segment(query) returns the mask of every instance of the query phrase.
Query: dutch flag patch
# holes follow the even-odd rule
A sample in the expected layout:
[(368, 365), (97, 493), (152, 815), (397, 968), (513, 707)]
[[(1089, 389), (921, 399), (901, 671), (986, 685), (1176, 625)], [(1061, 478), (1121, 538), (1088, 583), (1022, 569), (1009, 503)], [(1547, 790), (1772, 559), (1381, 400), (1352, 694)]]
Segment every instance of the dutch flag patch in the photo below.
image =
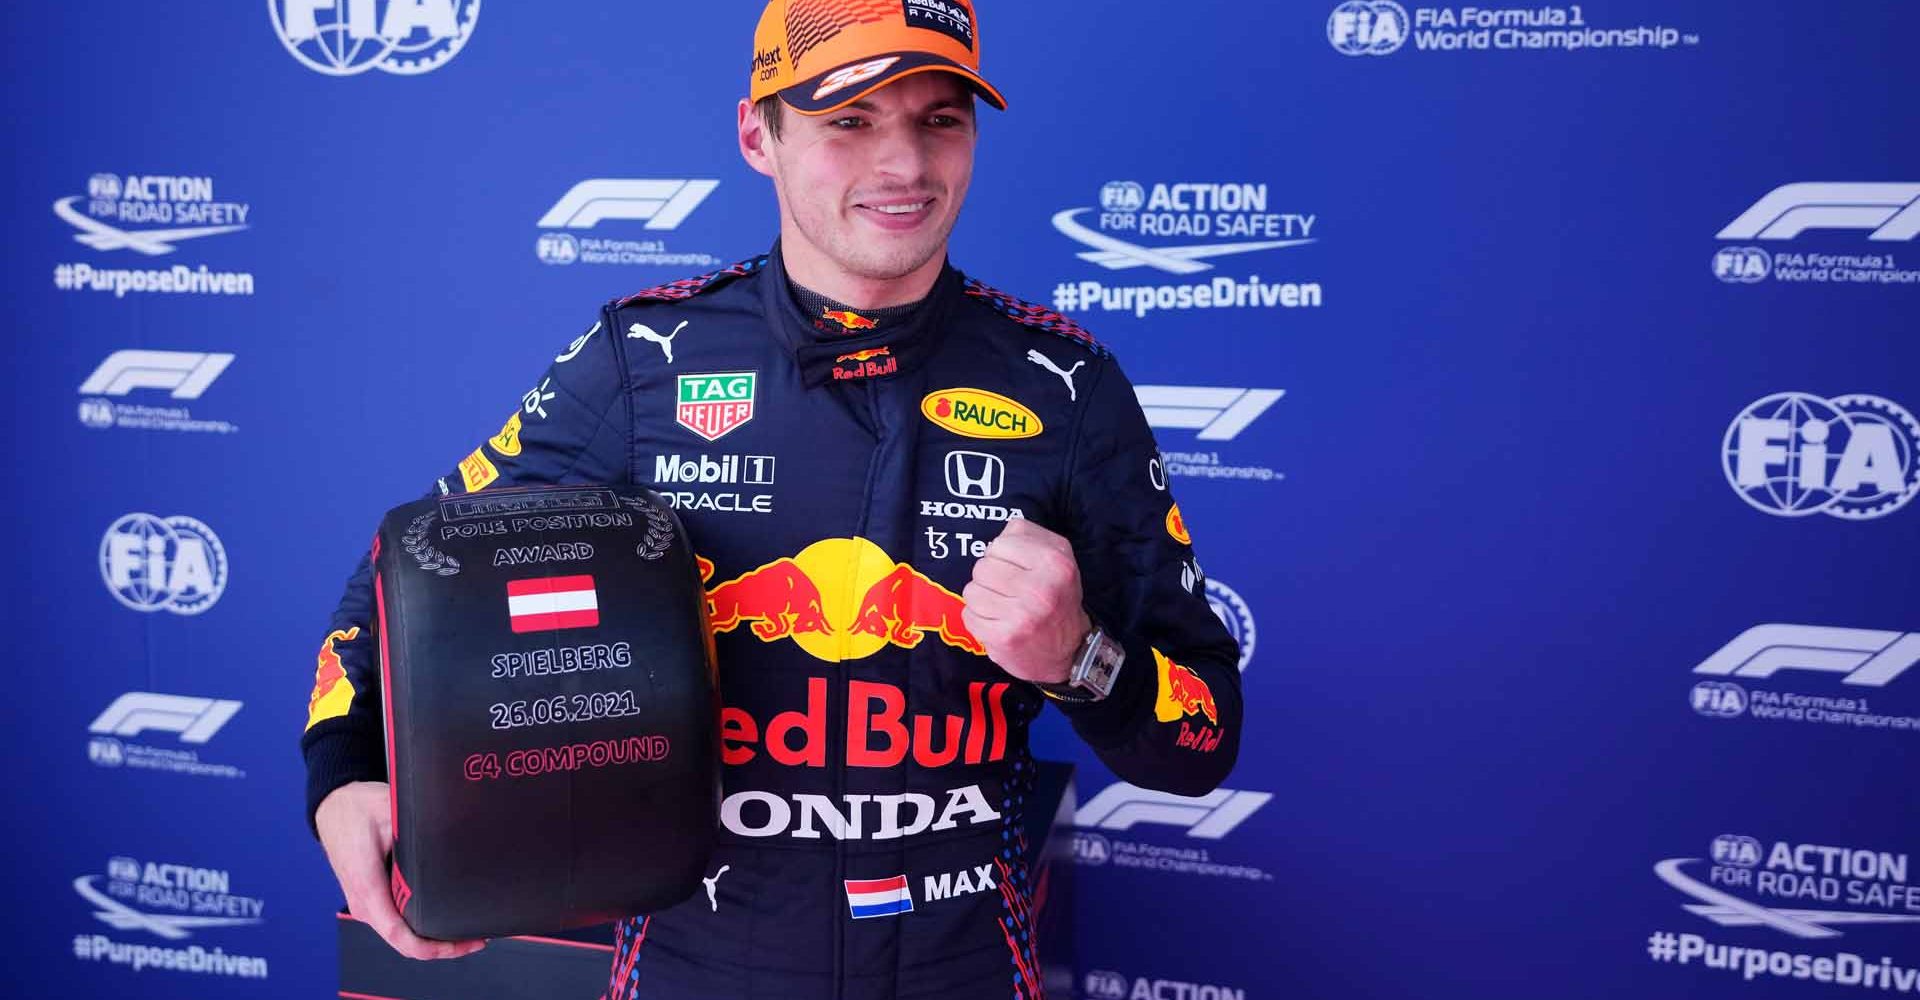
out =
[(874, 880), (844, 880), (852, 920), (896, 915), (913, 911), (914, 907), (905, 874)]

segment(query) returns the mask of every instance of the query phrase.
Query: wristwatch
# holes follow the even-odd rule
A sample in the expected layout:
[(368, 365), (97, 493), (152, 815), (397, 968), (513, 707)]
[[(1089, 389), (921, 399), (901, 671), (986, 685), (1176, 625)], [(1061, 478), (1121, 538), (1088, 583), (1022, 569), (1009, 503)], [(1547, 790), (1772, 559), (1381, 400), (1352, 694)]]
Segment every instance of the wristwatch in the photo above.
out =
[(1118, 673), (1125, 661), (1125, 651), (1121, 644), (1110, 636), (1096, 621), (1080, 643), (1066, 682), (1060, 684), (1042, 683), (1036, 685), (1043, 694), (1059, 702), (1071, 704), (1093, 703), (1106, 698), (1113, 689)]

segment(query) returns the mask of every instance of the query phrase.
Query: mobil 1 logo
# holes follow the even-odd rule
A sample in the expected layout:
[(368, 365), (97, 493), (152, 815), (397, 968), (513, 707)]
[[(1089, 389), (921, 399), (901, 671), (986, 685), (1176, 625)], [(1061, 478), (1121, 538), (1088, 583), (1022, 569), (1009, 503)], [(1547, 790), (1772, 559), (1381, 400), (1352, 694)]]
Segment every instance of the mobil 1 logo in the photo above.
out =
[(739, 487), (771, 487), (775, 480), (776, 457), (769, 455), (713, 454), (682, 455), (676, 453), (656, 456), (653, 471), (653, 488), (676, 509), (768, 514), (773, 512), (774, 497), (771, 492), (735, 489)]

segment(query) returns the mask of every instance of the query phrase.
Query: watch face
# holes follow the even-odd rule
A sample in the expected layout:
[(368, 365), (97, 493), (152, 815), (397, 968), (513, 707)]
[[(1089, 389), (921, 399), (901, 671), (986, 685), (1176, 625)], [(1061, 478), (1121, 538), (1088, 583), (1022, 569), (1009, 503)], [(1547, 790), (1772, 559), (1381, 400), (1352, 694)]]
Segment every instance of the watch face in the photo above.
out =
[(1110, 637), (1101, 632), (1095, 635), (1085, 658), (1086, 667), (1080, 679), (1083, 686), (1098, 692), (1099, 696), (1104, 697), (1111, 692), (1117, 671), (1124, 659), (1124, 649)]

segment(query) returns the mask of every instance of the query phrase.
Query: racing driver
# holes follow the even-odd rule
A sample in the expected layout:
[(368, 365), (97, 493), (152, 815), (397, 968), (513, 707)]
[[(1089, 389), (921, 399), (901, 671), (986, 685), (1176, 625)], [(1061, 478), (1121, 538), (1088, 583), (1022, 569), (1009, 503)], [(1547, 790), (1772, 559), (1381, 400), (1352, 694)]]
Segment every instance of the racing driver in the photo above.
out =
[[(1189, 537), (1134, 391), (1109, 352), (1069, 319), (995, 290), (951, 267), (945, 251), (973, 172), (976, 100), (1004, 110), (1004, 98), (979, 72), (979, 27), (969, 0), (771, 0), (758, 23), (748, 96), (736, 109), (739, 151), (777, 192), (780, 237), (767, 255), (610, 301), (558, 354), (502, 427), (436, 483), (441, 494), (528, 483), (636, 483), (651, 486), (676, 507), (700, 553), (721, 674), (722, 828), (705, 894), (618, 925), (610, 1000), (1040, 997), (1022, 812), (1034, 777), (1027, 727), (1050, 701), (1113, 772), (1136, 785), (1194, 796), (1215, 788), (1235, 763), (1243, 723), (1236, 646), (1207, 603)], [(309, 770), (308, 811), (353, 913), (411, 958), (460, 957), (483, 943), (424, 940), (410, 932), (388, 898), (384, 860), (392, 844), (375, 658), (367, 640), (370, 568), (360, 562), (320, 649), (324, 673), (337, 661), (349, 695), (314, 699), (302, 743)]]

